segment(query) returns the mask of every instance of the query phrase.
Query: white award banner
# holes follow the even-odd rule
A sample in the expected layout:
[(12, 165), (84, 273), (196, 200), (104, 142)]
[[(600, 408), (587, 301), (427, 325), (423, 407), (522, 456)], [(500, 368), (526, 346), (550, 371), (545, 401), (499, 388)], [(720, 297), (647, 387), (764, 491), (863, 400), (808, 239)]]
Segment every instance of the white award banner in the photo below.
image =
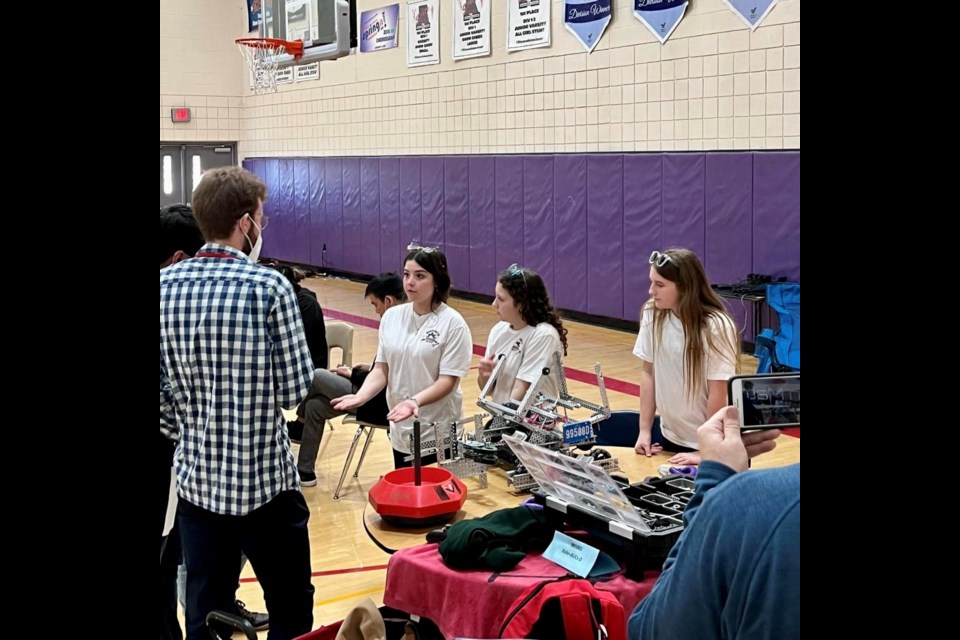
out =
[(436, 64), (440, 63), (439, 36), (439, 22), (438, 18), (439, 0), (420, 0), (408, 3), (407, 28), (408, 33), (407, 42), (407, 61), (408, 67), (416, 67)]
[(508, 0), (507, 51), (514, 51), (551, 46), (551, 0)]
[(454, 0), (454, 12), (453, 56), (454, 60), (459, 60), (482, 56), (490, 55), (491, 51), (490, 38), (490, 4), (492, 0)]

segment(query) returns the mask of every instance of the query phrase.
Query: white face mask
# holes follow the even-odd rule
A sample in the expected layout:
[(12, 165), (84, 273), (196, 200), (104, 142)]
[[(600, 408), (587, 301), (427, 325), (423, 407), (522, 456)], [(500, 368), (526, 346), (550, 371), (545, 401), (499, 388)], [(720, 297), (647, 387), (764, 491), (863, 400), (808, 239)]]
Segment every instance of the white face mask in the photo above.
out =
[(252, 263), (256, 264), (259, 258), (260, 252), (262, 248), (262, 230), (251, 217), (251, 221), (258, 229), (258, 237), (255, 243), (251, 242), (249, 236), (245, 233), (243, 234), (252, 248), (248, 254), (249, 259)]

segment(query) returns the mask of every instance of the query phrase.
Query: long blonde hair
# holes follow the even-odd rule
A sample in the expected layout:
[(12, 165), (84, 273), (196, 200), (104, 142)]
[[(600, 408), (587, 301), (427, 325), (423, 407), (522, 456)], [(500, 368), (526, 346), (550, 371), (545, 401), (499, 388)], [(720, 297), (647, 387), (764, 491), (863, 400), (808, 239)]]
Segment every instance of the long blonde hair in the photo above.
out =
[[(672, 311), (680, 320), (684, 333), (684, 377), (685, 396), (693, 398), (702, 391), (704, 382), (702, 372), (708, 350), (724, 358), (733, 353), (735, 370), (740, 373), (740, 342), (736, 326), (721, 299), (711, 288), (703, 266), (696, 254), (686, 249), (669, 249), (660, 253), (669, 257), (659, 266), (654, 263), (654, 268), (660, 276), (676, 285), (678, 293), (678, 300), (674, 310), (656, 309), (651, 299), (646, 302), (643, 309), (653, 309), (654, 352), (658, 351), (662, 338), (663, 328)], [(722, 329), (717, 337), (711, 329), (712, 322)]]

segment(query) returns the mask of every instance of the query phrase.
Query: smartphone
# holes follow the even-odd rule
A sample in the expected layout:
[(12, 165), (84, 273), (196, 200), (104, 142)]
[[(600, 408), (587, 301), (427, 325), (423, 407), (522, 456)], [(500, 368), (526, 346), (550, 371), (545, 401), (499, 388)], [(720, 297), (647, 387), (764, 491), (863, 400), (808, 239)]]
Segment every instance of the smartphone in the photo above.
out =
[(800, 427), (800, 376), (799, 372), (794, 374), (762, 374), (733, 376), (728, 382), (728, 397), (730, 404), (736, 406), (740, 415), (742, 429)]

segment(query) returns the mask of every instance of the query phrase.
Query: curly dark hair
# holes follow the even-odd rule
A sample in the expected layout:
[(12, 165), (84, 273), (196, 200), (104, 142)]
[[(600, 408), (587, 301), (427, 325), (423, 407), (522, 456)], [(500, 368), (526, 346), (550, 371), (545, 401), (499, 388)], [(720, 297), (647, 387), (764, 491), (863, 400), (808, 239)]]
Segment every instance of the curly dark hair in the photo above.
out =
[(502, 272), (498, 277), (498, 281), (507, 291), (513, 299), (523, 319), (531, 326), (535, 326), (543, 322), (547, 322), (557, 330), (566, 356), (568, 347), (567, 335), (568, 331), (563, 325), (560, 315), (553, 306), (542, 278), (535, 272), (529, 269), (514, 266)]

